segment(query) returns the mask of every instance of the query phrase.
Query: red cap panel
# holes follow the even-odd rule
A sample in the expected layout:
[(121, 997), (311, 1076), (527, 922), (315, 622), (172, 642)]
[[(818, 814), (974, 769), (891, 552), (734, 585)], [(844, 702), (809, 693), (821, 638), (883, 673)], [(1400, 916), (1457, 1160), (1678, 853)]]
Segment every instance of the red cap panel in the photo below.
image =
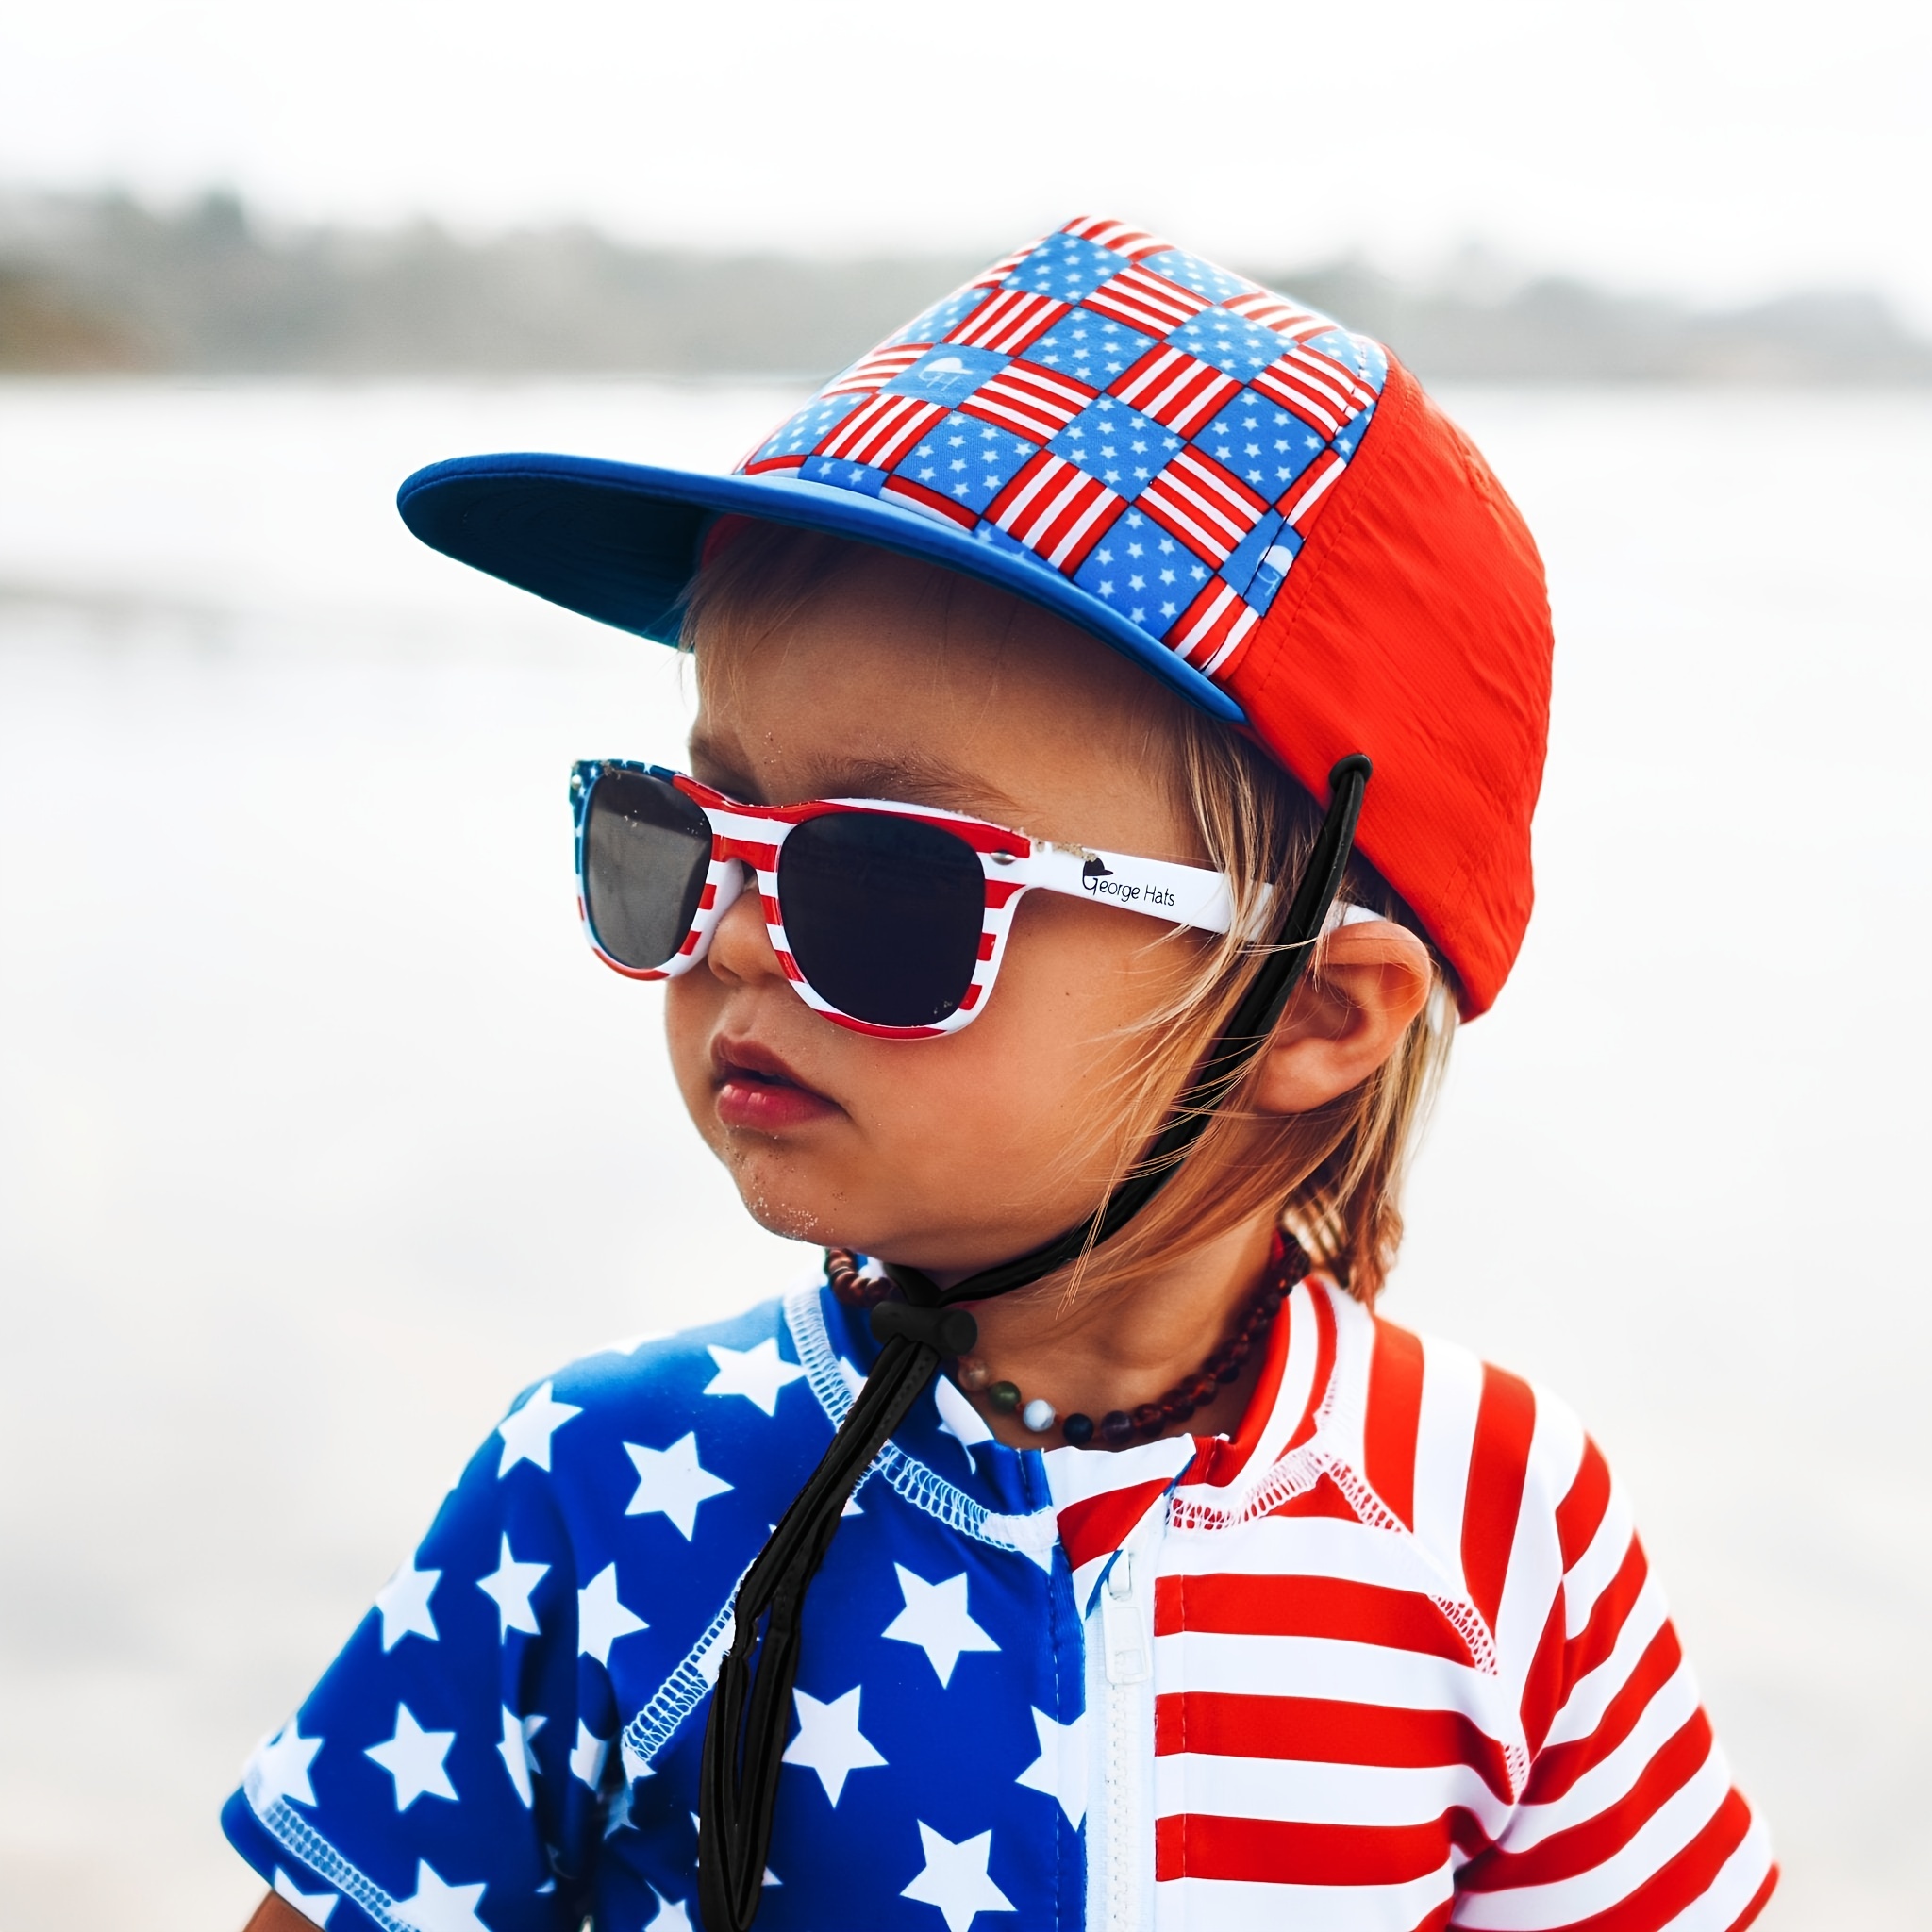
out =
[(1359, 849), (1414, 909), (1461, 981), (1465, 1018), (1491, 1005), (1518, 953), (1532, 908), (1531, 825), (1546, 748), (1553, 635), (1541, 558), (1518, 510), (1473, 445), (1394, 358), (1375, 417), (1291, 572), (1227, 680), (1260, 740), (1319, 801), (1326, 796), (1326, 773), (1337, 758), (1361, 750), (1374, 762), (1358, 834)]

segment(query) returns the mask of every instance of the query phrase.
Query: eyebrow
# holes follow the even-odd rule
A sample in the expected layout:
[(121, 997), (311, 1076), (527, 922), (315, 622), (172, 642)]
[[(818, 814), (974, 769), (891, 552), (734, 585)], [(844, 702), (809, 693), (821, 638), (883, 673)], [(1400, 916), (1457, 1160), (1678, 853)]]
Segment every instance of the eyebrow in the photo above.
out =
[[(1024, 808), (982, 774), (968, 773), (945, 758), (924, 752), (872, 756), (833, 753), (808, 764), (809, 791), (804, 795), (818, 798), (864, 798), (925, 806), (1010, 823)], [(695, 776), (747, 804), (797, 803), (798, 799), (774, 800), (761, 796), (762, 790), (720, 743), (699, 732), (691, 740), (690, 754)]]

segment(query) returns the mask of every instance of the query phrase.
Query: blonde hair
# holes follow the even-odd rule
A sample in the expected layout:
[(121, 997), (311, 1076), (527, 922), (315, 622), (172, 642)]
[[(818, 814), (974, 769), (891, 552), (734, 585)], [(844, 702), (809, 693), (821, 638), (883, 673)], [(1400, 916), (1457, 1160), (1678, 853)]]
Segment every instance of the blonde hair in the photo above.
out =
[[(1157, 1196), (1101, 1251), (1089, 1250), (1072, 1269), (1069, 1294), (1098, 1271), (1111, 1286), (1158, 1274), (1174, 1255), (1205, 1244), (1266, 1211), (1359, 1301), (1374, 1304), (1401, 1246), (1403, 1183), (1448, 1059), (1457, 1017), (1453, 976), (1408, 908), (1358, 854), (1348, 862), (1341, 895), (1409, 929), (1428, 947), (1433, 979), (1426, 1000), (1387, 1060), (1358, 1087), (1313, 1110), (1282, 1116), (1243, 1104), (1256, 1074), (1238, 1083)], [(1309, 795), (1259, 748), (1178, 698), (1158, 705), (1150, 720), (1175, 806), (1197, 824), (1211, 865), (1236, 882), (1237, 914), (1231, 932), (1208, 948), (1182, 994), (1136, 1026), (1112, 1092), (1120, 1146), (1136, 1151), (1152, 1143), (1260, 965), (1266, 952), (1241, 938), (1264, 885), (1291, 889), (1307, 861), (1324, 815)], [(861, 545), (777, 525), (748, 525), (709, 556), (687, 594), (680, 642), (685, 650), (774, 634), (824, 594), (839, 575), (870, 554)], [(1108, 1191), (1141, 1170), (1132, 1151), (1119, 1163)], [(1318, 948), (1303, 985), (1320, 986), (1324, 956)]]

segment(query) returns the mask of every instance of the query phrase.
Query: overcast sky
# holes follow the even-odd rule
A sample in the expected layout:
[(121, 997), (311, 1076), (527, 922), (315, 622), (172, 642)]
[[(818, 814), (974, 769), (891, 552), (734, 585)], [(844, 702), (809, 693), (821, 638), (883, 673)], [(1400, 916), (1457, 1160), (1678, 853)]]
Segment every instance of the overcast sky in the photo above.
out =
[(1004, 248), (1079, 210), (1112, 212), (1223, 258), (1293, 263), (1357, 249), (1403, 271), (1429, 265), (1469, 241), (1620, 284), (1729, 300), (1818, 283), (1876, 287), (1932, 325), (1932, 8), (1923, 0), (1843, 0), (1829, 8), (1774, 0), (1394, 0), (1352, 8), (1278, 0), (994, 0), (981, 5), (791, 0), (332, 0), (327, 8), (242, 0), (0, 0), (0, 181), (59, 186), (119, 184), (171, 197), (220, 181), (286, 216), (383, 222), (427, 212), (469, 228), (583, 216), (631, 237), (727, 246)]

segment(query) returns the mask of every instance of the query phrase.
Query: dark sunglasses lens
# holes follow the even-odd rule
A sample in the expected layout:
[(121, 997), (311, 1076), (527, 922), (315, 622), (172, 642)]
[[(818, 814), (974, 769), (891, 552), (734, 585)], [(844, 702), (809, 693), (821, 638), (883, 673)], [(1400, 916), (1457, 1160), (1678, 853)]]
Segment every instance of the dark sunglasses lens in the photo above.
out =
[(976, 854), (962, 839), (933, 824), (867, 813), (834, 813), (805, 822), (780, 847), (778, 875), (785, 927), (794, 959), (807, 980), (840, 1011), (872, 1024), (899, 1027), (937, 1024), (958, 1008), (972, 981), (983, 924), (985, 876)]
[(679, 952), (698, 910), (713, 842), (708, 824), (699, 807), (667, 781), (643, 774), (607, 769), (597, 777), (590, 797), (585, 829), (582, 883), (590, 925), (603, 950), (621, 964), (644, 972), (662, 968)]

